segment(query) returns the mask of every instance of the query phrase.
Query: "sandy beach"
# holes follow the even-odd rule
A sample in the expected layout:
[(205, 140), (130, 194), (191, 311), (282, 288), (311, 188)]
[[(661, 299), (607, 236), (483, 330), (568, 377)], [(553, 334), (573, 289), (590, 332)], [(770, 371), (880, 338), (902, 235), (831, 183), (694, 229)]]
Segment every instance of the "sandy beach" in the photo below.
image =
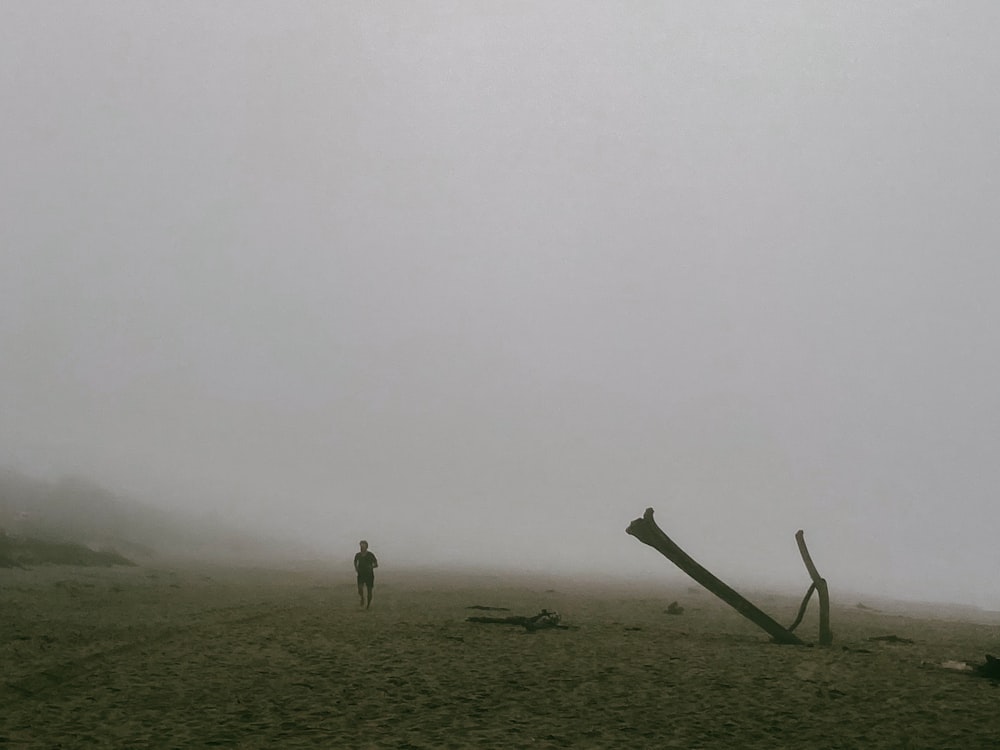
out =
[[(992, 617), (956, 619), (944, 609), (934, 616), (861, 609), (852, 602), (833, 602), (833, 647), (782, 647), (706, 592), (682, 586), (609, 587), (570, 581), (384, 572), (371, 611), (359, 610), (351, 575), (329, 569), (286, 571), (208, 567), (124, 568), (47, 567), (0, 570), (0, 746), (15, 748), (193, 748), (513, 748), (622, 747), (739, 748), (992, 748), (1000, 744), (1000, 684), (939, 666), (946, 661), (982, 662), (984, 654), (1000, 652), (1000, 622)], [(512, 614), (533, 614), (543, 608), (556, 609), (573, 629), (529, 633), (517, 626), (467, 623), (473, 605), (508, 608)], [(792, 597), (754, 595), (755, 602), (783, 623), (792, 621), (798, 602)], [(815, 641), (817, 615), (813, 604), (797, 633)], [(664, 613), (674, 599), (686, 608), (680, 617)], [(914, 643), (867, 640), (891, 633)]]

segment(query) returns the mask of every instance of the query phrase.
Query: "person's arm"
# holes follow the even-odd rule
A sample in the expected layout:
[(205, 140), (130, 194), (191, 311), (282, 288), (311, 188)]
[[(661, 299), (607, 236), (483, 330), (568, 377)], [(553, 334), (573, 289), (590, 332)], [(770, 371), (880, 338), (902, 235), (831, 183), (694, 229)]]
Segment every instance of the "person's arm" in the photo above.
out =
[(374, 554), (375, 553), (371, 553), (372, 563), (372, 568), (378, 568), (379, 566), (377, 558)]
[(354, 557), (354, 568), (356, 572), (358, 572), (359, 560), (359, 556), (357, 553)]

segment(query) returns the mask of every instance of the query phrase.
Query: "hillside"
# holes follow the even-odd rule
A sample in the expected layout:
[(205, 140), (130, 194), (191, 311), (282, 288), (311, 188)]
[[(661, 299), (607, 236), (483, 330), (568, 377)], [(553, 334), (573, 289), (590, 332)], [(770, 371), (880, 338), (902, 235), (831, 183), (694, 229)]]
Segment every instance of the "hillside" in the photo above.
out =
[(274, 556), (276, 544), (255, 533), (225, 527), (216, 520), (160, 509), (117, 494), (87, 479), (71, 477), (52, 482), (34, 478), (10, 469), (1, 469), (0, 474), (0, 530), (5, 538), (0, 544), (0, 558), (6, 557), (8, 564), (30, 564), (51, 563), (89, 565), (126, 564), (165, 557), (219, 560), (250, 560)]
[(16, 567), (21, 568), (42, 564), (49, 564), (106, 567), (116, 565), (135, 566), (134, 562), (113, 550), (108, 549), (94, 550), (80, 543), (52, 541), (24, 536), (9, 536), (5, 533), (0, 533), (0, 568)]

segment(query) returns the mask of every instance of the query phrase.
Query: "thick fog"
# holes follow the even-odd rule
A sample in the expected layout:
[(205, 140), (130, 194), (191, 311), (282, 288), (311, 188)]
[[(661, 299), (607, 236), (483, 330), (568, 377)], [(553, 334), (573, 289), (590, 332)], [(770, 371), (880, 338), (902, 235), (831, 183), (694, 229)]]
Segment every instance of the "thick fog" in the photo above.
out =
[(648, 505), (675, 542), (732, 584), (809, 584), (792, 535), (801, 527), (834, 596), (847, 589), (999, 607), (1000, 301), (1000, 102), (999, 4), (991, 2), (546, 3), (524, 2), (123, 2), (3, 3), (0, 21), (0, 464), (43, 477), (82, 475), (146, 502), (264, 527), (309, 549), (350, 560), (360, 537), (370, 540), (386, 580), (396, 568), (437, 565), (668, 578), (680, 575), (668, 561), (623, 532)]

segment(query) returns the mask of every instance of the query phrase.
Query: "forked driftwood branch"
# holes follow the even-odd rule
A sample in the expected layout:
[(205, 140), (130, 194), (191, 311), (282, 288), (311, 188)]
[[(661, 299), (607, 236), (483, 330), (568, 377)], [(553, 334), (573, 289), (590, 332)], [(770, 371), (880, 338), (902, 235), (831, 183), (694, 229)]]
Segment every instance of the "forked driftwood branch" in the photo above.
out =
[(686, 553), (661, 530), (653, 519), (653, 508), (647, 508), (642, 518), (634, 520), (626, 529), (627, 533), (657, 550), (697, 582), (728, 604), (745, 617), (769, 634), (777, 643), (799, 645), (804, 645), (803, 641), (750, 602), (698, 563)]
[(790, 630), (794, 628), (801, 620), (811, 595), (814, 590), (818, 593), (820, 611), (819, 634), (819, 641), (821, 645), (832, 645), (833, 637), (830, 625), (829, 591), (826, 580), (820, 576), (812, 560), (805, 543), (803, 530), (798, 530), (795, 536), (798, 547), (804, 563), (811, 578), (812, 582), (802, 603), (795, 623)]
[(789, 631), (794, 631), (801, 622), (803, 618), (811, 596), (816, 589), (816, 584), (812, 583), (808, 589), (800, 605), (796, 618), (788, 628)]

